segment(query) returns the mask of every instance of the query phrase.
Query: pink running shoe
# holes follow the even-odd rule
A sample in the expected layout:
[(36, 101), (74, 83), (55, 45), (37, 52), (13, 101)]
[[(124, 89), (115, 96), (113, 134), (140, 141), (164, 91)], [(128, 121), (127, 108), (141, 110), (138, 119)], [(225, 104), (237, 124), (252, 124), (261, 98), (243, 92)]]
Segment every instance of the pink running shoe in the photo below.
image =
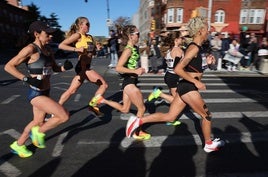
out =
[(127, 123), (126, 130), (126, 136), (129, 138), (133, 135), (134, 131), (141, 125), (141, 121), (140, 118), (139, 118), (135, 116), (131, 116), (128, 121)]
[(221, 146), (222, 148), (225, 144), (226, 143), (222, 140), (219, 139), (221, 138), (217, 138), (213, 140), (211, 144), (205, 144), (204, 149), (205, 152), (209, 153), (214, 151), (218, 151)]

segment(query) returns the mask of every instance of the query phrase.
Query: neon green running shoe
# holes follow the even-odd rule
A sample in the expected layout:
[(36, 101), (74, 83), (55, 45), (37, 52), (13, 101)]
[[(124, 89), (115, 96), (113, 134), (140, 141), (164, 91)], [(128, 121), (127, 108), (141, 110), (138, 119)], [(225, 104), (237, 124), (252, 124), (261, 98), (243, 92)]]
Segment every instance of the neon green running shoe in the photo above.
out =
[(152, 137), (151, 136), (150, 134), (143, 131), (139, 131), (137, 135), (136, 131), (132, 136), (134, 139), (139, 140), (148, 140)]
[(10, 145), (11, 151), (12, 153), (16, 154), (20, 157), (22, 158), (26, 158), (32, 156), (33, 153), (29, 150), (28, 150), (26, 146), (24, 145), (19, 146), (16, 140), (15, 142), (14, 142)]
[(103, 97), (99, 94), (95, 96), (94, 96), (89, 103), (89, 106), (95, 107), (96, 106), (101, 103), (101, 102), (103, 99)]
[(153, 92), (149, 94), (151, 95), (148, 96), (148, 101), (152, 101), (154, 99), (158, 98), (162, 92), (159, 88), (155, 87), (157, 88), (154, 88)]
[(166, 125), (171, 126), (176, 126), (181, 124), (181, 122), (177, 120), (176, 120), (172, 122), (167, 122)]
[(33, 128), (32, 126), (31, 132), (31, 136), (32, 142), (36, 147), (41, 148), (45, 148), (45, 135), (44, 133), (40, 133), (39, 130), (39, 126), (34, 126)]

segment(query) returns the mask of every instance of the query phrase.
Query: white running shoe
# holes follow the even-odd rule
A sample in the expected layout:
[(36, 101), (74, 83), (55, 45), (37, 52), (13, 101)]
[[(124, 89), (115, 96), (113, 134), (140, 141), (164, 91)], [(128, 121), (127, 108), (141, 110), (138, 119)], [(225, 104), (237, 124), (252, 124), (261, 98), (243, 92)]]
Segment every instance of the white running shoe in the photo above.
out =
[(133, 135), (134, 131), (141, 125), (141, 121), (140, 118), (139, 118), (135, 116), (130, 116), (130, 117), (127, 123), (126, 130), (126, 136), (129, 138)]
[(221, 138), (217, 138), (213, 140), (211, 144), (205, 144), (204, 151), (208, 153), (215, 151), (218, 151), (221, 146), (222, 148), (225, 144), (226, 143), (222, 140), (219, 139)]

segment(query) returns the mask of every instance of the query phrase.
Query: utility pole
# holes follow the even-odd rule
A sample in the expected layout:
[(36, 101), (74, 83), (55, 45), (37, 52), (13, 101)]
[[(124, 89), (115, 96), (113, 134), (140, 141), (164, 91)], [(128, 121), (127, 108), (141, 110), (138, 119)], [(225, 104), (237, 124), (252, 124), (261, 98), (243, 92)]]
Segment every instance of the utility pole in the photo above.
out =
[(213, 0), (209, 0), (208, 3), (208, 29), (210, 32), (211, 24), (211, 19), (212, 9), (212, 5), (213, 1), (212, 3)]
[(109, 0), (106, 0), (107, 4), (107, 19), (110, 19), (110, 11), (109, 4)]
[(107, 8), (107, 18), (106, 22), (108, 27), (108, 37), (109, 35), (110, 29), (111, 31), (112, 22), (110, 18), (110, 11), (109, 4), (109, 0), (106, 0)]

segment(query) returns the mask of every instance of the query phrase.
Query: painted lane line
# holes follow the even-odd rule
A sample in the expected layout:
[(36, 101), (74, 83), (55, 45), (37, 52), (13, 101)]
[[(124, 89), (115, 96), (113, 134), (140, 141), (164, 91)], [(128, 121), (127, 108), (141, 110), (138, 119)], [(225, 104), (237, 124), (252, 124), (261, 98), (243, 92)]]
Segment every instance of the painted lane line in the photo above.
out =
[[(254, 117), (255, 118), (268, 118), (268, 111), (248, 111), (250, 112), (244, 111), (246, 112), (211, 112), (213, 118), (216, 119), (240, 119), (246, 117), (250, 117), (250, 118)], [(183, 114), (178, 118), (181, 120), (189, 119), (194, 118), (192, 119), (196, 118), (200, 119), (200, 116), (196, 113), (191, 112), (187, 112)], [(126, 114), (122, 115), (121, 113), (120, 118), (122, 120), (128, 120), (131, 115), (134, 115), (132, 114)], [(149, 115), (149, 113), (145, 113), (144, 116)]]
[[(205, 99), (203, 100), (207, 103), (249, 103), (264, 102), (268, 102), (268, 100), (264, 98), (263, 99), (259, 99), (258, 97), (258, 99), (244, 98), (219, 98), (215, 99)], [(161, 104), (159, 103), (166, 102), (161, 100), (157, 100), (154, 102), (152, 103), (158, 102), (155, 104)], [(148, 101), (146, 100), (148, 99), (144, 99), (144, 102)]]
[[(248, 94), (250, 93), (256, 95), (264, 94), (268, 93), (268, 92), (261, 92), (257, 90), (241, 89), (233, 89), (235, 90), (227, 89), (211, 89), (207, 90), (201, 90), (198, 92), (203, 93), (222, 93), (220, 94), (225, 93), (248, 93)], [(141, 92), (144, 93), (151, 93), (152, 91), (153, 90), (141, 89)], [(170, 90), (166, 89), (161, 90), (165, 93), (169, 93), (169, 91)]]
[[(127, 148), (131, 146), (132, 147), (159, 147), (180, 146), (185, 146), (196, 145), (200, 146), (203, 145), (202, 140), (201, 140), (199, 135), (195, 134), (194, 135), (184, 136), (152, 136), (150, 140), (144, 141), (136, 141), (135, 139), (126, 137), (122, 140), (121, 145), (122, 147)], [(256, 132), (248, 133), (250, 132), (232, 133), (220, 135), (222, 140), (223, 140), (227, 143), (238, 143), (236, 142), (248, 143), (264, 141), (267, 142), (268, 132), (266, 131), (262, 132)]]
[(66, 91), (67, 89), (60, 87), (52, 87), (59, 90)]
[[(222, 119), (232, 119), (236, 118), (253, 117), (264, 118), (268, 118), (268, 111), (256, 111), (250, 112), (244, 111), (246, 112), (211, 112), (213, 118)], [(196, 113), (184, 113), (179, 119), (199, 118), (201, 117)]]
[[(134, 147), (136, 148), (141, 147), (146, 147), (150, 148), (155, 147), (160, 147), (181, 146), (187, 146), (196, 145), (200, 146), (204, 144), (203, 143), (199, 135), (197, 134), (192, 134), (194, 135), (180, 136), (152, 136), (150, 140), (142, 141), (138, 141), (133, 138), (129, 138), (125, 137), (121, 142), (117, 141), (99, 141), (84, 139), (81, 140), (76, 144), (81, 145), (102, 145), (100, 144), (106, 145), (113, 144), (117, 145), (120, 144), (123, 148)], [(261, 132), (252, 132), (228, 133), (222, 134), (220, 135), (222, 140), (223, 140), (227, 143), (235, 143), (240, 142), (244, 143), (261, 142), (267, 142), (268, 140), (268, 131), (263, 131)]]
[[(204, 85), (209, 86), (240, 86), (239, 84), (229, 83), (207, 83)], [(136, 85), (141, 86), (156, 86), (156, 83), (139, 83)], [(157, 86), (166, 86), (166, 84), (164, 83), (157, 83)], [(118, 84), (121, 86), (122, 84), (123, 83)]]
[(12, 95), (12, 96), (1, 102), (1, 104), (8, 104), (13, 101), (17, 98), (21, 96), (19, 95)]
[(81, 97), (81, 94), (76, 94), (74, 100), (74, 102), (79, 102)]
[[(5, 134), (9, 135), (10, 136), (15, 139), (18, 139), (20, 137), (21, 133), (20, 133), (14, 129), (10, 129), (6, 130), (2, 132), (0, 132), (0, 135)], [(26, 145), (28, 145), (32, 143), (31, 140), (28, 139), (25, 144)]]
[(61, 155), (61, 151), (62, 152), (64, 147), (63, 142), (64, 138), (67, 136), (68, 132), (64, 132), (66, 133), (61, 134), (58, 139), (54, 148), (52, 154), (53, 157), (57, 157)]
[(5, 176), (10, 177), (17, 177), (21, 175), (22, 173), (22, 172), (11, 164), (7, 162), (3, 162), (2, 158), (1, 160), (0, 158), (0, 164), (1, 162), (0, 168), (0, 172), (4, 174)]

